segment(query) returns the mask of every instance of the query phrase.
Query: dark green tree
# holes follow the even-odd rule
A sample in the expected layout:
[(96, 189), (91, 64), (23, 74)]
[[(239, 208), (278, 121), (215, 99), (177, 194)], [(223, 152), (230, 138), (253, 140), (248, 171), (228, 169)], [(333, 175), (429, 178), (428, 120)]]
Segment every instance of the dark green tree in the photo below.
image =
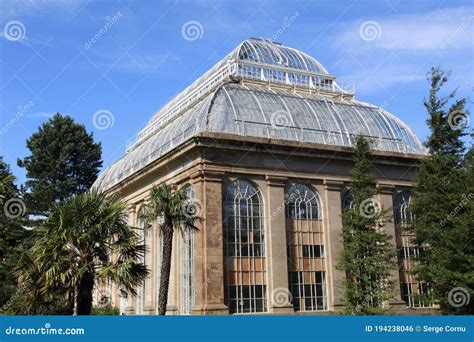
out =
[(454, 314), (473, 313), (474, 285), (474, 263), (473, 256), (474, 248), (473, 199), (474, 201), (472, 151), (464, 157), (465, 151), (463, 138), (466, 134), (466, 123), (469, 113), (465, 107), (467, 99), (455, 99), (456, 91), (441, 95), (442, 88), (449, 79), (449, 74), (438, 68), (432, 68), (428, 75), (430, 86), (429, 97), (423, 101), (428, 114), (427, 122), (431, 133), (425, 145), (428, 150), (428, 156), (420, 162), (410, 208), (415, 220), (410, 228), (415, 234), (414, 243), (423, 248), (414, 270), (418, 279), (427, 283), (431, 289), (429, 299), (439, 303), (443, 312)]
[(89, 189), (97, 177), (99, 169), (102, 165), (100, 143), (94, 143), (93, 134), (86, 131), (85, 126), (75, 123), (71, 117), (57, 113), (54, 117), (40, 127), (27, 141), (27, 146), (32, 154), (18, 161), (18, 166), (26, 168), (26, 175), (28, 179), (25, 184), (25, 198), (29, 214), (40, 215), (46, 215), (50, 210), (53, 204), (60, 202), (74, 194), (83, 192)]
[(23, 244), (29, 234), (26, 230), (22, 229), (21, 224), (22, 217), (25, 212), (25, 205), (19, 197), (17, 189), (14, 183), (14, 178), (8, 165), (3, 161), (3, 157), (0, 155), (0, 202), (1, 206), (0, 211), (0, 280), (0, 311), (6, 311), (11, 307), (10, 301), (15, 298), (15, 295), (18, 290), (18, 285), (13, 273), (14, 268), (23, 250)]
[(377, 192), (376, 179), (372, 172), (371, 162), (370, 143), (361, 136), (357, 136), (354, 151), (354, 166), (351, 172), (350, 190), (352, 201), (351, 205), (343, 209), (342, 218), (343, 230), (342, 228), (343, 249), (337, 268), (344, 271), (346, 275), (344, 286), (346, 311), (350, 314), (380, 314), (383, 302), (392, 297), (393, 283), (388, 279), (395, 266), (396, 250), (390, 242), (391, 236), (383, 232), (384, 223), (387, 218), (388, 209), (381, 208), (380, 204), (375, 198)]

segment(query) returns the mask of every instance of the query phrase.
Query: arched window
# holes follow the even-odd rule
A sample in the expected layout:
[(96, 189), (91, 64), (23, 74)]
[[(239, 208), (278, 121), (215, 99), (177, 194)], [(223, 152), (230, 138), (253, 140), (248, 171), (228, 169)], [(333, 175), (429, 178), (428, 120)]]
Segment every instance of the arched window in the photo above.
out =
[(293, 304), (296, 311), (306, 311), (327, 310), (326, 274), (324, 234), (323, 228), (321, 201), (317, 193), (304, 184), (291, 183), (287, 186), (285, 194), (287, 242), (288, 246), (289, 282)]
[[(183, 315), (190, 315), (195, 302), (194, 268), (194, 231), (187, 229), (181, 234), (180, 259), (180, 289), (181, 287), (180, 296), (180, 313)], [(188, 188), (187, 194), (189, 202), (188, 204), (196, 207), (194, 190), (190, 185)]]
[(423, 307), (431, 305), (420, 300), (419, 295), (425, 294), (429, 292), (428, 285), (417, 280), (412, 271), (415, 260), (419, 255), (421, 249), (411, 242), (414, 237), (413, 233), (405, 229), (413, 222), (413, 218), (408, 209), (411, 202), (411, 192), (406, 190), (401, 192), (396, 196), (394, 206), (394, 219), (396, 227), (396, 238), (397, 242), (401, 296), (408, 306), (413, 307)]
[(287, 217), (292, 219), (315, 220), (321, 220), (322, 216), (319, 196), (305, 185), (292, 183), (287, 190), (285, 194), (286, 206), (286, 213)]
[(394, 207), (395, 215), (395, 224), (400, 224), (404, 225), (412, 223), (412, 215), (407, 210), (411, 202), (411, 195), (409, 191), (403, 191), (398, 194), (396, 198)]
[(260, 191), (251, 183), (243, 180), (235, 180), (224, 187), (224, 243), (225, 265), (225, 284), (226, 302), (231, 313), (242, 313), (265, 312), (267, 308), (265, 274), (265, 262), (263, 204)]

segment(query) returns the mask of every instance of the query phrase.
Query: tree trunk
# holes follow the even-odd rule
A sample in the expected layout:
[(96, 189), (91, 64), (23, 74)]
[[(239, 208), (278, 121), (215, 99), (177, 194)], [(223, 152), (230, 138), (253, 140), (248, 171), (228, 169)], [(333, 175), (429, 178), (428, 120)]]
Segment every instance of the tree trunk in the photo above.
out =
[(158, 304), (158, 315), (165, 315), (167, 306), (169, 285), (170, 274), (172, 254), (173, 233), (173, 229), (169, 221), (164, 223), (163, 236), (163, 250), (161, 270), (160, 279), (160, 284)]
[(77, 282), (74, 286), (74, 301), (73, 312), (73, 316), (77, 316), (78, 314), (78, 302), (79, 290)]
[(92, 308), (92, 299), (93, 301), (92, 295), (94, 284), (94, 274), (88, 271), (81, 279), (79, 283), (79, 290), (78, 288), (79, 293), (78, 298), (77, 309), (78, 315), (90, 315)]

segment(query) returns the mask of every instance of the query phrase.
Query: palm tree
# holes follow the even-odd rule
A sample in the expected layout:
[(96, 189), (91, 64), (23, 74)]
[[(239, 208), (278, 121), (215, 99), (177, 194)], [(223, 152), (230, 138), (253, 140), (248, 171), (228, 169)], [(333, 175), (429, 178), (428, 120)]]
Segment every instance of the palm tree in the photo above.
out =
[(159, 228), (163, 237), (162, 252), (162, 259), (160, 275), (160, 283), (158, 303), (158, 311), (159, 315), (165, 315), (168, 297), (169, 283), (171, 264), (173, 243), (173, 236), (175, 231), (198, 230), (194, 223), (196, 219), (194, 204), (190, 199), (188, 193), (189, 185), (185, 185), (174, 191), (171, 185), (165, 184), (161, 184), (152, 188), (150, 202), (139, 218), (147, 227), (153, 222), (160, 221)]
[[(73, 315), (89, 315), (92, 308), (92, 295), (94, 283), (108, 280), (115, 283), (129, 291), (132, 295), (136, 295), (135, 288), (143, 282), (149, 272), (140, 261), (145, 252), (145, 246), (141, 244), (138, 234), (127, 224), (124, 203), (108, 198), (102, 193), (93, 190), (88, 192), (76, 195), (67, 200), (63, 204), (54, 206), (45, 224), (37, 230), (40, 237), (30, 250), (36, 264), (41, 270), (42, 276), (40, 280), (42, 293), (46, 294), (57, 291), (57, 288), (68, 288), (72, 291)], [(19, 270), (20, 276), (29, 269)], [(28, 273), (23, 275), (23, 279), (28, 277)]]

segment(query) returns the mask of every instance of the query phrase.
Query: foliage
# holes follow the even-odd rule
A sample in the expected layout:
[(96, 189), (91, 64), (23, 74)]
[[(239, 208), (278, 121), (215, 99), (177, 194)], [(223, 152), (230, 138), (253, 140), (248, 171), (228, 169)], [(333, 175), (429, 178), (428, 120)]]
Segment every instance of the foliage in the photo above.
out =
[(21, 254), (24, 249), (24, 245), (30, 233), (21, 228), (21, 217), (16, 217), (16, 215), (11, 215), (7, 216), (8, 209), (4, 207), (12, 199), (18, 198), (18, 191), (14, 183), (14, 178), (8, 165), (3, 161), (3, 157), (0, 156), (0, 204), (2, 204), (2, 208), (0, 208), (0, 300), (0, 311), (5, 310), (4, 306), (16, 295), (18, 285), (17, 281), (13, 274), (13, 270)]
[(104, 316), (113, 316), (118, 315), (120, 314), (120, 310), (117, 308), (110, 306), (112, 305), (106, 305), (108, 306), (100, 307), (93, 307), (91, 313), (91, 315)]
[(189, 187), (185, 185), (174, 191), (171, 185), (166, 184), (162, 184), (154, 187), (151, 191), (151, 198), (149, 204), (139, 218), (143, 222), (148, 225), (161, 220), (160, 228), (163, 239), (162, 263), (160, 274), (160, 284), (158, 304), (158, 311), (160, 315), (165, 315), (168, 297), (169, 282), (171, 266), (172, 248), (173, 235), (175, 230), (196, 230), (194, 223), (196, 219), (195, 212), (197, 211), (191, 207), (195, 204), (190, 201), (188, 194)]
[(73, 194), (84, 192), (90, 188), (97, 177), (99, 169), (102, 165), (100, 143), (94, 143), (93, 134), (87, 133), (84, 125), (79, 125), (70, 117), (58, 113), (41, 127), (27, 141), (27, 146), (32, 154), (18, 161), (18, 166), (26, 168), (26, 175), (28, 179), (25, 184), (27, 206), (30, 214), (39, 215), (47, 215), (53, 205), (64, 200)]
[(391, 298), (393, 283), (388, 279), (394, 267), (395, 249), (390, 242), (391, 236), (383, 232), (383, 223), (386, 218), (388, 210), (380, 208), (374, 198), (377, 193), (375, 176), (371, 174), (371, 156), (369, 143), (361, 136), (357, 136), (354, 151), (354, 167), (351, 172), (350, 190), (353, 202), (351, 206), (343, 209), (342, 217), (343, 229), (342, 233), (343, 243), (343, 250), (337, 268), (346, 272), (346, 280), (344, 284), (346, 311), (350, 314), (381, 314), (382, 302)]
[(55, 205), (46, 223), (37, 230), (37, 240), (29, 252), (31, 262), (25, 260), (18, 269), (20, 280), (25, 282), (32, 278), (32, 283), (30, 305), (34, 307), (35, 301), (48, 301), (63, 292), (63, 301), (71, 302), (75, 314), (90, 314), (92, 307), (92, 294), (94, 283), (108, 280), (125, 289), (133, 295), (137, 294), (135, 288), (141, 284), (149, 273), (140, 261), (145, 252), (145, 246), (140, 244), (138, 234), (128, 225), (123, 203), (106, 197), (105, 194), (94, 190), (71, 197), (59, 205)]
[[(432, 68), (428, 76), (430, 87), (429, 98), (423, 102), (429, 116), (427, 122), (431, 132), (426, 145), (429, 154), (420, 164), (413, 193), (413, 198), (410, 209), (415, 219), (410, 228), (416, 236), (414, 243), (420, 247), (424, 247), (414, 270), (418, 279), (429, 284), (430, 296), (426, 299), (438, 302), (443, 312), (453, 314), (474, 313), (474, 233), (473, 202), (474, 198), (472, 150), (464, 158), (465, 150), (463, 139), (466, 129), (455, 121), (454, 115), (463, 115), (468, 118), (469, 113), (465, 107), (466, 99), (455, 99), (455, 90), (444, 97), (440, 94), (450, 75), (439, 68)], [(462, 301), (462, 297), (466, 298), (466, 303), (458, 307), (457, 301)], [(469, 296), (472, 300), (468, 303)]]

